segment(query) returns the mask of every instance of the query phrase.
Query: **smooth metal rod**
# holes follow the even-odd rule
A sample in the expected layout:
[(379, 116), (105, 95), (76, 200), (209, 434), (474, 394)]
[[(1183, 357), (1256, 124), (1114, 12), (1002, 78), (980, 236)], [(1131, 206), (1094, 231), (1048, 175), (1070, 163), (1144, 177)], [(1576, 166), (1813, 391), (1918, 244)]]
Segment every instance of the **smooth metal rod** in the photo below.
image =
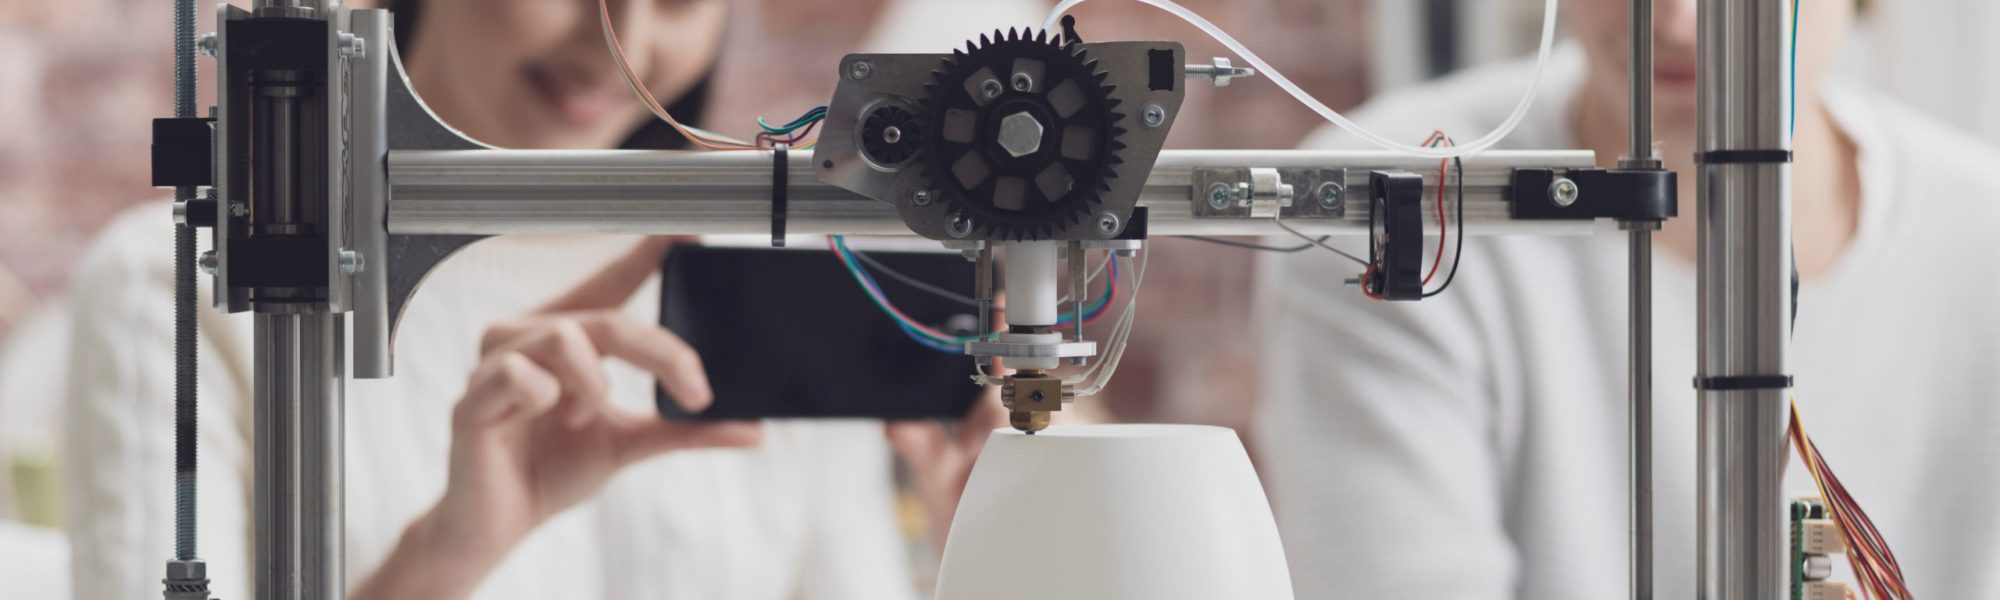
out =
[(1654, 597), (1653, 574), (1653, 546), (1652, 363), (1652, 252), (1654, 231), (1660, 228), (1658, 222), (1625, 223), (1629, 237), (1628, 289), (1630, 346), (1628, 351), (1630, 494), (1630, 593), (1633, 600), (1649, 600)]
[[(1622, 224), (1629, 231), (1628, 254), (1629, 261), (1628, 388), (1630, 481), (1629, 516), (1629, 593), (1632, 600), (1650, 600), (1654, 597), (1652, 440), (1652, 310), (1651, 297), (1653, 232), (1661, 226), (1655, 222), (1635, 222)], [(1654, 76), (1654, 9), (1652, 0), (1630, 0), (1630, 16), (1628, 150), (1619, 165), (1627, 169), (1657, 169), (1662, 167), (1654, 149), (1653, 112)]]
[[(391, 234), (755, 234), (770, 231), (771, 153), (759, 152), (428, 150), (390, 152), (388, 162), (390, 193), (388, 227)], [(1162, 154), (1139, 197), (1149, 208), (1149, 232), (1155, 235), (1254, 235), (1282, 233), (1266, 219), (1195, 219), (1191, 191), (1197, 168), (1292, 167), (1346, 168), (1350, 184), (1344, 219), (1294, 219), (1287, 223), (1312, 233), (1366, 235), (1369, 220), (1365, 189), (1368, 170), (1396, 169), (1435, 174), (1437, 161), (1383, 152), (1170, 150)], [(1466, 219), (1473, 234), (1520, 233), (1588, 233), (1589, 222), (1512, 221), (1505, 195), (1513, 170), (1520, 168), (1585, 168), (1594, 166), (1594, 155), (1586, 151), (1496, 151), (1465, 158)], [(787, 228), (797, 234), (909, 235), (893, 207), (820, 182), (807, 155), (796, 154), (791, 157)]]
[(1650, 161), (1655, 158), (1653, 119), (1654, 50), (1654, 15), (1653, 0), (1631, 0), (1630, 65), (1629, 149), (1625, 158), (1631, 161)]
[[(1792, 271), (1789, 163), (1707, 164), (1699, 168), (1698, 374), (1709, 376), (1789, 375), (1790, 276)], [(1786, 390), (1701, 391), (1698, 402), (1698, 597), (1706, 599), (1782, 598), (1788, 585), (1786, 515), (1781, 483), (1785, 464)], [(1753, 0), (1701, 0), (1699, 6), (1700, 94), (1700, 150), (1781, 150), (1791, 148), (1786, 123), (1788, 66), (1784, 47), (1788, 14), (1782, 3)]]

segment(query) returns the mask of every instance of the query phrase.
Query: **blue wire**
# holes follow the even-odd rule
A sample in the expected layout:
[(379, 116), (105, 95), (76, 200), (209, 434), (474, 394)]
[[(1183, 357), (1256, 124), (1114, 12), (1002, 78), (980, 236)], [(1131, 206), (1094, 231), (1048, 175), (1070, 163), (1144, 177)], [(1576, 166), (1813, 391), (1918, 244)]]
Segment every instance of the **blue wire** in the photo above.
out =
[(1795, 137), (1796, 133), (1798, 88), (1797, 84), (1798, 74), (1798, 48), (1800, 7), (1801, 3), (1799, 0), (1794, 0), (1792, 31), (1790, 47), (1790, 88), (1791, 92), (1790, 103), (1790, 137)]

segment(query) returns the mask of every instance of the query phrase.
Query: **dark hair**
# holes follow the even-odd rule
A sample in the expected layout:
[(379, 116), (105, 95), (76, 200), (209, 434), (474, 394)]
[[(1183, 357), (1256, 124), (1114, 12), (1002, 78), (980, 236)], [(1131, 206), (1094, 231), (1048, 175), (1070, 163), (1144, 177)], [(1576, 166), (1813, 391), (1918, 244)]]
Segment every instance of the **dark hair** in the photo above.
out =
[[(625, 149), (683, 149), (688, 147), (687, 140), (667, 124), (657, 119), (649, 118), (646, 123), (631, 133), (618, 147)], [(714, 71), (713, 65), (682, 97), (672, 101), (667, 108), (672, 115), (683, 122), (691, 125), (700, 123), (707, 107)], [(398, 50), (407, 59), (425, 0), (389, 0), (386, 5), (394, 14), (393, 33)]]

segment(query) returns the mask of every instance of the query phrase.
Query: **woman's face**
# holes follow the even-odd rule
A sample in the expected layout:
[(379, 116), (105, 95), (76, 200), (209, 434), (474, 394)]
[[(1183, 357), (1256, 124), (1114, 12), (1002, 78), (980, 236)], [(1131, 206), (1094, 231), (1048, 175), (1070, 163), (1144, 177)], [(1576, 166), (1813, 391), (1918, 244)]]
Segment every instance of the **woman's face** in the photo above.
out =
[[(1664, 138), (1672, 130), (1692, 136), (1697, 120), (1697, 0), (1655, 0), (1655, 118)], [(1566, 3), (1568, 22), (1590, 59), (1585, 94), (1625, 102), (1629, 78), (1629, 0), (1583, 0)], [(1799, 36), (1799, 82), (1802, 90), (1808, 93), (1815, 88), (1841, 48), (1854, 19), (1854, 0), (1802, 0)]]
[[(599, 0), (427, 0), (407, 54), (413, 86), (447, 123), (482, 141), (508, 148), (615, 148), (652, 114), (633, 97), (606, 48), (599, 15)], [(726, 0), (606, 0), (616, 31), (630, 65), (663, 105), (671, 105), (700, 81), (716, 59), (725, 26)]]

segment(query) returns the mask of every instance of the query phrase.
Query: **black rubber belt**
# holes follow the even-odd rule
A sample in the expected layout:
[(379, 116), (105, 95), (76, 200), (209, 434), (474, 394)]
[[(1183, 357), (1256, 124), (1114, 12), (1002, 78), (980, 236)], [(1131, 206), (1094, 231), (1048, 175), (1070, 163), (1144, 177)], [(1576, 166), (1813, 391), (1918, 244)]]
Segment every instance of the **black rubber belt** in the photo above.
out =
[(1697, 390), (1714, 391), (1766, 390), (1793, 388), (1794, 378), (1789, 375), (1744, 375), (1739, 376), (1695, 377), (1694, 386)]
[(774, 154), (771, 219), (772, 233), (771, 246), (780, 248), (785, 246), (788, 197), (788, 145), (780, 143), (773, 146)]
[(1793, 152), (1789, 150), (1717, 150), (1713, 151), (1696, 153), (1695, 160), (1697, 164), (1780, 164), (1793, 162)]

